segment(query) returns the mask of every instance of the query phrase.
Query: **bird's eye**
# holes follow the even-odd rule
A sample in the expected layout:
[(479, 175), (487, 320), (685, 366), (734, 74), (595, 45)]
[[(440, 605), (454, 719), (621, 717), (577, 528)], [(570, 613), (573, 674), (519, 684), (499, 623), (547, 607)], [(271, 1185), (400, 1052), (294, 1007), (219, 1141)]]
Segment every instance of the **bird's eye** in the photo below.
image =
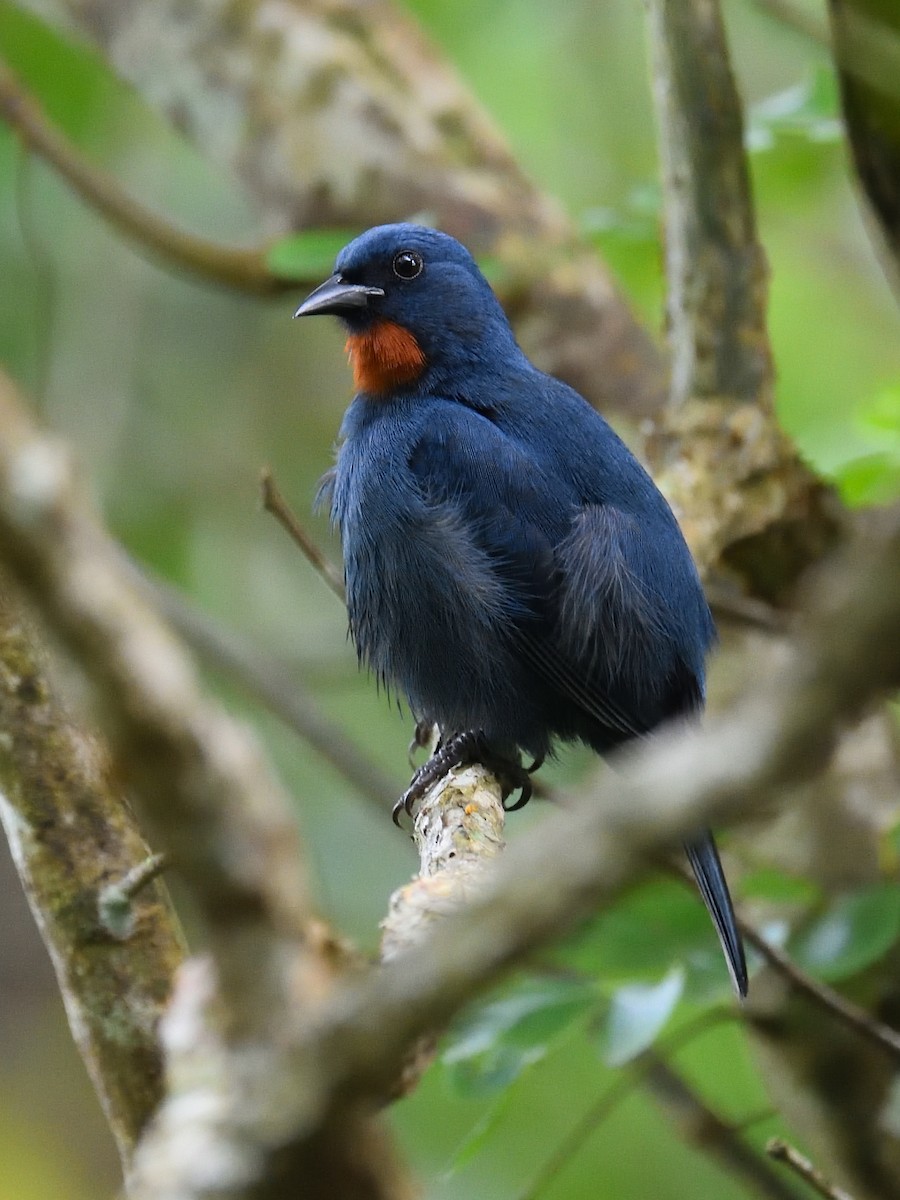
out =
[(408, 250), (399, 252), (393, 259), (392, 268), (395, 275), (404, 280), (411, 280), (417, 277), (422, 271), (424, 264), (422, 256), (418, 252)]

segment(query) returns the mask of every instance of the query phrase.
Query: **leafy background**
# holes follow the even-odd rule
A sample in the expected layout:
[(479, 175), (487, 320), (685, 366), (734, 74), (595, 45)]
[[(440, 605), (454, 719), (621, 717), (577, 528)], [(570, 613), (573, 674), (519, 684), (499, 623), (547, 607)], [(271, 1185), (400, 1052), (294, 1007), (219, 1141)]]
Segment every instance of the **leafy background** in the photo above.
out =
[[(410, 728), (356, 671), (341, 608), (258, 506), (258, 470), (268, 464), (300, 513), (308, 511), (349, 393), (339, 331), (326, 322), (291, 325), (291, 297), (266, 302), (219, 292), (164, 273), (118, 239), (0, 126), (0, 356), (40, 403), (42, 417), (75, 446), (111, 526), (138, 559), (185, 589), (203, 608), (294, 668), (401, 786)], [(543, 1164), (623, 1072), (645, 1068), (647, 1046), (674, 1046), (673, 1062), (729, 1120), (757, 1117), (747, 1135), (758, 1142), (779, 1129), (734, 1010), (717, 946), (700, 902), (673, 879), (646, 882), (585, 931), (460, 1020), (418, 1092), (394, 1109), (397, 1134), (436, 1197), (526, 1197)], [(806, 457), (856, 504), (900, 495), (900, 319), (862, 227), (840, 138), (834, 80), (823, 48), (767, 18), (748, 0), (725, 5), (744, 100), (761, 232), (772, 264), (771, 331), (778, 366), (778, 414)], [(542, 0), (410, 0), (409, 5), (462, 71), (533, 176), (566, 205), (610, 262), (637, 309), (658, 329), (662, 296), (655, 149), (640, 7), (627, 0), (547, 6)], [(116, 1166), (99, 1111), (68, 1038), (59, 999), (10, 870), (3, 866), (0, 935), (0, 1198), (81, 1200), (115, 1190)], [(59, 124), (141, 198), (191, 228), (235, 242), (258, 242), (255, 214), (237, 190), (164, 125), (83, 46), (0, 0), (0, 50)], [(411, 848), (388, 821), (271, 718), (219, 679), (209, 681), (256, 725), (296, 798), (323, 909), (370, 950), (388, 893), (415, 868)], [(679, 1141), (643, 1090), (626, 1092), (542, 1196), (739, 1200), (743, 1189)], [(741, 879), (738, 852), (732, 861), (739, 896), (751, 910), (779, 912), (765, 929), (824, 979), (843, 980), (886, 953), (900, 936), (900, 904), (894, 887), (825, 898), (812, 885), (747, 862)], [(554, 770), (569, 778), (589, 764), (575, 752)], [(513, 819), (511, 835), (541, 817), (537, 805)], [(310, 518), (316, 536), (328, 545), (324, 521)]]

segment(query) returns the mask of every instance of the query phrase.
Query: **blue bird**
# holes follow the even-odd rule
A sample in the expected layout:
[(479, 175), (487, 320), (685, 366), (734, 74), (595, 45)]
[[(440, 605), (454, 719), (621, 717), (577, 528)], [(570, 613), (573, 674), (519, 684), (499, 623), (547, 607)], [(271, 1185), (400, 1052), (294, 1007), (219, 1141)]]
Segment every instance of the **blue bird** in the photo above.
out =
[[(344, 322), (357, 393), (345, 415), (336, 466), (322, 483), (342, 544), (350, 627), (359, 657), (387, 685), (401, 689), (420, 725), (437, 724), (442, 740), (401, 803), (406, 807), (450, 767), (464, 761), (482, 761), (527, 800), (530, 790), (519, 752), (541, 762), (557, 742), (582, 741), (602, 755), (674, 718), (699, 711), (704, 701), (705, 658), (716, 633), (695, 566), (672, 511), (646, 471), (602, 417), (575, 390), (536, 369), (519, 347), (500, 304), (468, 251), (449, 235), (409, 223), (372, 228), (343, 249), (334, 274), (303, 302), (294, 315), (335, 314)], [(720, 860), (710, 831), (701, 831), (685, 848), (741, 997), (748, 991), (745, 958)]]

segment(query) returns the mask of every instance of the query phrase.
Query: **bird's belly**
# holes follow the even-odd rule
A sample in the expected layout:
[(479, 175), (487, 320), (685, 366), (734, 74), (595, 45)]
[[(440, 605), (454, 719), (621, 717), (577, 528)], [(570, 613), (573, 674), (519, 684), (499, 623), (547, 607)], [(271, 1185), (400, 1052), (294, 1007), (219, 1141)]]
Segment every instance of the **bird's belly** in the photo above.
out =
[(517, 658), (510, 637), (509, 624), (496, 583), (473, 570), (458, 546), (439, 552), (433, 527), (424, 535), (401, 521), (394, 530), (381, 529), (378, 539), (344, 534), (344, 551), (351, 629), (359, 656), (385, 684), (403, 693), (417, 719), (433, 721), (447, 735), (469, 729), (480, 730), (493, 746), (511, 751), (518, 746), (537, 758), (547, 752), (555, 723), (545, 692)]

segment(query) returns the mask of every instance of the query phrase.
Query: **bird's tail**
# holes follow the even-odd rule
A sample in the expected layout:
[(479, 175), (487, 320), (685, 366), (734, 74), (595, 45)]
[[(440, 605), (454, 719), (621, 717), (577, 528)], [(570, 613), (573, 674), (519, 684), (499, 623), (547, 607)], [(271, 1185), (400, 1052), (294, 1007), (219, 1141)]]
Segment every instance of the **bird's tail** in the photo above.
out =
[(738, 929), (730, 895), (714, 839), (708, 830), (684, 846), (704, 901), (715, 925), (735, 988), (742, 999), (747, 995), (748, 983), (747, 970), (742, 940)]

